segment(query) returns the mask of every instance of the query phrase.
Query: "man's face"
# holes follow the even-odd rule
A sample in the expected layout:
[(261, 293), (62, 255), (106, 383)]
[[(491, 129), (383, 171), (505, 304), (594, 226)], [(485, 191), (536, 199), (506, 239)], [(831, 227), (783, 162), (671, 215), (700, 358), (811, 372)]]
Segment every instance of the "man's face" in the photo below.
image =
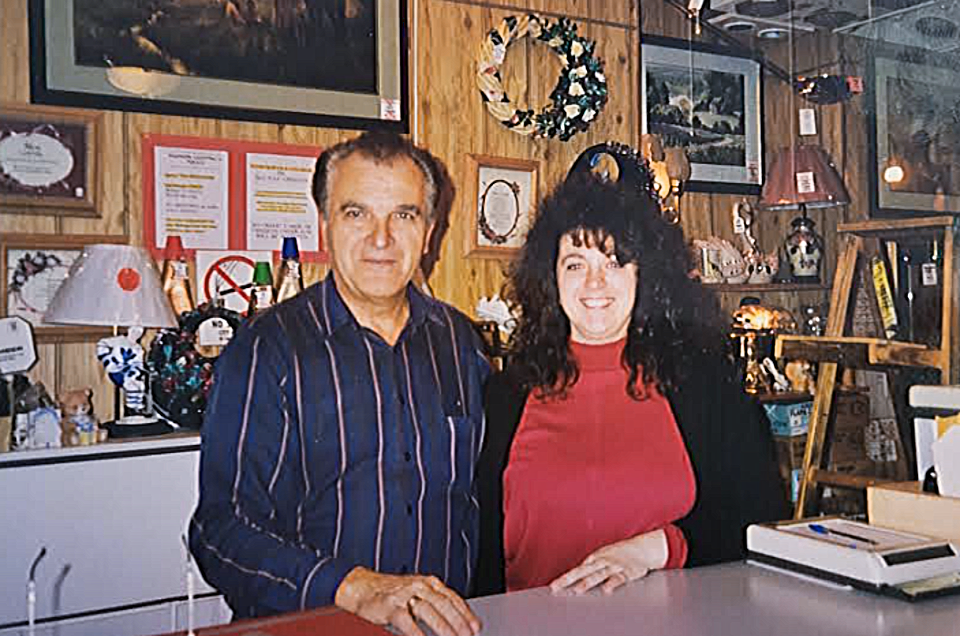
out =
[(323, 221), (323, 232), (331, 258), (332, 269), (340, 292), (349, 307), (356, 312), (403, 299), (406, 287), (413, 276), (427, 247), (433, 226), (427, 223), (427, 191), (422, 173), (413, 161), (404, 156), (381, 164), (360, 154), (353, 154), (335, 164), (328, 190), (326, 216)]

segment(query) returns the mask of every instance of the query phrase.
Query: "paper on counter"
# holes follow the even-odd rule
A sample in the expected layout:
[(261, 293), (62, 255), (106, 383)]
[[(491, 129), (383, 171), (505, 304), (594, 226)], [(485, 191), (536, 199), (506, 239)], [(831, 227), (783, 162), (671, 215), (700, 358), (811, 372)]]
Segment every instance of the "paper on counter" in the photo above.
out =
[(939, 494), (943, 496), (960, 497), (960, 426), (952, 426), (932, 446), (935, 467), (938, 477)]

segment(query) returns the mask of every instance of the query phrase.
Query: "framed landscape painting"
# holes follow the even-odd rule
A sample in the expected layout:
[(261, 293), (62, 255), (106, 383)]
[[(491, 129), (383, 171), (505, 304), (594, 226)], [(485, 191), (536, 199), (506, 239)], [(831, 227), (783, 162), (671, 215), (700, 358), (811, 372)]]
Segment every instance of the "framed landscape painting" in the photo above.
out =
[(937, 59), (929, 53), (906, 49), (888, 49), (879, 52), (870, 59), (867, 83), (871, 116), (869, 131), (871, 198), (871, 211), (878, 216), (948, 214), (960, 214), (960, 70), (947, 59)]
[(238, 119), (304, 125), (407, 130), (406, 1), (399, 0), (30, 0), (31, 85), (33, 102), (178, 115)]
[(746, 53), (731, 49), (680, 40), (642, 35), (642, 132), (659, 135), (665, 147), (684, 147), (691, 165), (691, 177), (686, 190), (758, 194), (762, 185), (763, 167), (762, 123), (762, 90), (760, 64)]

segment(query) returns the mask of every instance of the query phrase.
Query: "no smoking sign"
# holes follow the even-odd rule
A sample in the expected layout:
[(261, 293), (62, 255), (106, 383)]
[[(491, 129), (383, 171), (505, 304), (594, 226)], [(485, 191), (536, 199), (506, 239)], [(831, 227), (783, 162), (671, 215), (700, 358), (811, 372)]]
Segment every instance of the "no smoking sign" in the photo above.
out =
[(259, 261), (271, 262), (273, 253), (266, 251), (240, 251), (232, 252), (197, 250), (197, 287), (201, 302), (208, 302), (218, 295), (223, 299), (226, 308), (242, 313), (246, 311), (249, 303), (249, 290), (251, 285), (255, 263)]

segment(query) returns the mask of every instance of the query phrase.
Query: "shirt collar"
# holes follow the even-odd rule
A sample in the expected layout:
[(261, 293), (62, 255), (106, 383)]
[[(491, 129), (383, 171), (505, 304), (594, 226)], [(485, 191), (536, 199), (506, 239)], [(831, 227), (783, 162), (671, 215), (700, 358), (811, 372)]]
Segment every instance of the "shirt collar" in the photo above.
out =
[[(331, 334), (349, 324), (359, 329), (359, 324), (343, 300), (336, 285), (335, 279), (331, 271), (320, 285), (320, 303), (321, 319)], [(445, 323), (442, 306), (440, 302), (426, 295), (411, 283), (407, 287), (406, 291), (410, 310), (409, 324), (416, 328), (422, 325), (426, 320), (430, 320), (441, 325)]]

